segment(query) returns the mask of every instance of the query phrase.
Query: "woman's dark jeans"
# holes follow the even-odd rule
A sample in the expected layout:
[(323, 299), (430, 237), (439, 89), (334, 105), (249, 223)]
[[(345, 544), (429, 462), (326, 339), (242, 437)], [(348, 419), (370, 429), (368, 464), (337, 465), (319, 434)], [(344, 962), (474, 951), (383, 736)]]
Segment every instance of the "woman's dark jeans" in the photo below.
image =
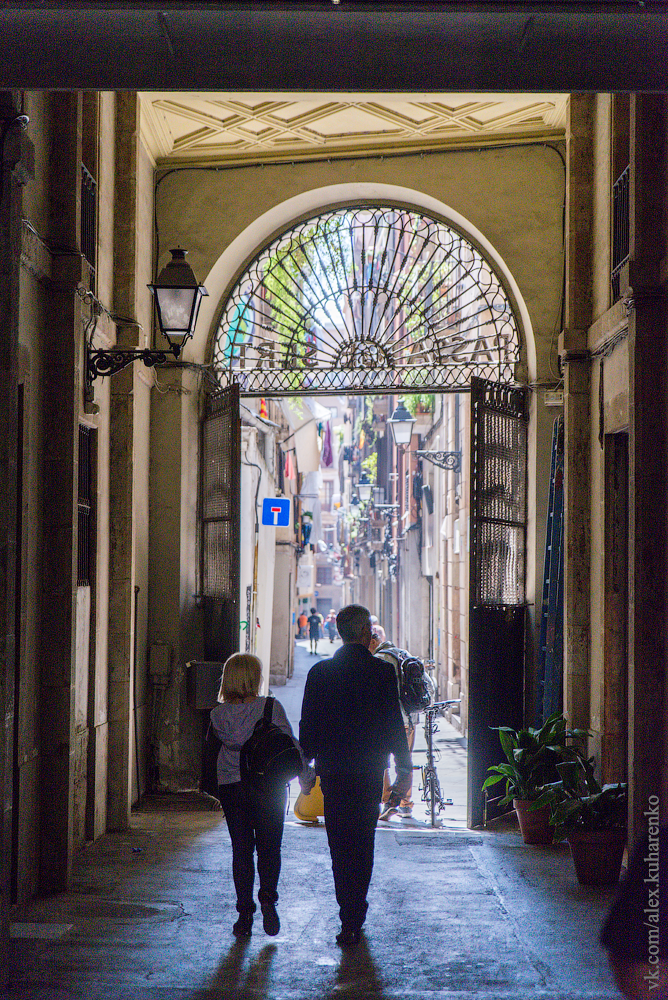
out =
[(280, 851), (286, 807), (287, 790), (284, 785), (270, 795), (262, 795), (244, 787), (240, 782), (219, 786), (219, 797), (226, 819), (232, 844), (232, 870), (237, 899), (237, 911), (242, 912), (254, 911), (253, 892), (255, 873), (254, 852), (257, 848), (257, 866), (260, 886), (258, 896), (259, 902), (276, 902), (278, 898), (277, 887), (281, 864)]

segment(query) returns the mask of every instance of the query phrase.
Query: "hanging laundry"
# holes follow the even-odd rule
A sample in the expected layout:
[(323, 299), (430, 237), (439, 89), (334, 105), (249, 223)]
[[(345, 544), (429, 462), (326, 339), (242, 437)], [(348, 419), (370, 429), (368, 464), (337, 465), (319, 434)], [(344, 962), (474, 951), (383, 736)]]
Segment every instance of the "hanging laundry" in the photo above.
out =
[(292, 459), (292, 452), (287, 450), (285, 460), (284, 477), (285, 479), (292, 480), (296, 478), (296, 475), (294, 463)]
[(323, 444), (321, 455), (321, 467), (328, 468), (333, 466), (332, 431), (331, 420), (326, 423), (325, 428)]

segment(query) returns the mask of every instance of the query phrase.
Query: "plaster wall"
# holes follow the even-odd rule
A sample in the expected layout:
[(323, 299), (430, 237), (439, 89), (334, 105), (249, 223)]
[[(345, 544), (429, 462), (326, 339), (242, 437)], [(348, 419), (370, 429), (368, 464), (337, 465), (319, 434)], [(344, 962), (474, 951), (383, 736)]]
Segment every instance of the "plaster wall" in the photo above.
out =
[[(564, 173), (561, 157), (553, 148), (528, 146), (501, 150), (460, 151), (425, 155), (363, 159), (198, 171), (178, 169), (161, 178), (156, 198), (161, 262), (168, 248), (180, 243), (190, 249), (189, 259), (199, 280), (204, 280), (213, 298), (203, 309), (191, 354), (198, 360), (207, 360), (207, 341), (227, 287), (218, 287), (210, 271), (237, 237), (250, 228), (246, 251), (239, 244), (224, 280), (226, 286), (258, 249), (258, 244), (295, 220), (334, 203), (388, 196), (388, 188), (395, 188), (395, 201), (426, 206), (430, 198), (449, 207), (462, 226), (477, 229), (494, 248), (514, 278), (529, 314), (536, 345), (536, 360), (530, 375), (547, 373), (554, 331), (559, 327), (563, 257), (562, 224)], [(288, 203), (297, 198), (283, 224), (277, 211), (273, 230), (256, 236), (251, 227), (261, 216)]]
[[(265, 694), (268, 690), (271, 661), (272, 629), (272, 617), (274, 600), (275, 550), (275, 528), (260, 524), (257, 539), (255, 532), (256, 517), (261, 523), (261, 511), (262, 499), (275, 493), (275, 484), (264, 460), (257, 447), (256, 429), (251, 427), (242, 427), (241, 521), (240, 528), (241, 571), (240, 575), (241, 621), (249, 618), (247, 628), (250, 638), (250, 651), (261, 659), (263, 667), (261, 692)], [(251, 588), (250, 619), (247, 613), (247, 587)], [(245, 649), (246, 632), (242, 630), (240, 634), (240, 648)]]

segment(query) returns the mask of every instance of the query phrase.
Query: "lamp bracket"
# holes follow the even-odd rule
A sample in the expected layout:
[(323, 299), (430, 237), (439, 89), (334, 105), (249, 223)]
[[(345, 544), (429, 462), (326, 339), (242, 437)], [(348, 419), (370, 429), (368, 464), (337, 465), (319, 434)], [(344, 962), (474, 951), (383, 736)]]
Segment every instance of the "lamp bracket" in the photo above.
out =
[(442, 469), (457, 472), (461, 472), (461, 459), (462, 455), (461, 451), (448, 452), (446, 451), (432, 451), (416, 450), (411, 453), (418, 458), (424, 459)]
[(127, 367), (137, 360), (141, 360), (148, 368), (164, 364), (173, 358), (178, 358), (180, 350), (176, 349), (157, 350), (141, 349), (121, 349), (109, 350), (97, 349), (88, 352), (87, 371), (87, 379), (89, 386), (96, 377), (113, 375)]

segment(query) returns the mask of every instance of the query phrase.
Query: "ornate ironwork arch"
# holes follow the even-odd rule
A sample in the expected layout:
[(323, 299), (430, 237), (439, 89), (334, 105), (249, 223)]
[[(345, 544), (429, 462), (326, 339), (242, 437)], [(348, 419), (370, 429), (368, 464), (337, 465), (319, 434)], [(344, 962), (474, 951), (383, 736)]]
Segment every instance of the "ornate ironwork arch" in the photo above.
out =
[(260, 252), (238, 280), (224, 305), (214, 343), (213, 360), (221, 385), (237, 382), (243, 395), (428, 392), (469, 388), (471, 377), (513, 384), (520, 355), (519, 333), (511, 304), (495, 269), (466, 237), (443, 222), (408, 209), (387, 205), (343, 207), (315, 216), (283, 233)]

